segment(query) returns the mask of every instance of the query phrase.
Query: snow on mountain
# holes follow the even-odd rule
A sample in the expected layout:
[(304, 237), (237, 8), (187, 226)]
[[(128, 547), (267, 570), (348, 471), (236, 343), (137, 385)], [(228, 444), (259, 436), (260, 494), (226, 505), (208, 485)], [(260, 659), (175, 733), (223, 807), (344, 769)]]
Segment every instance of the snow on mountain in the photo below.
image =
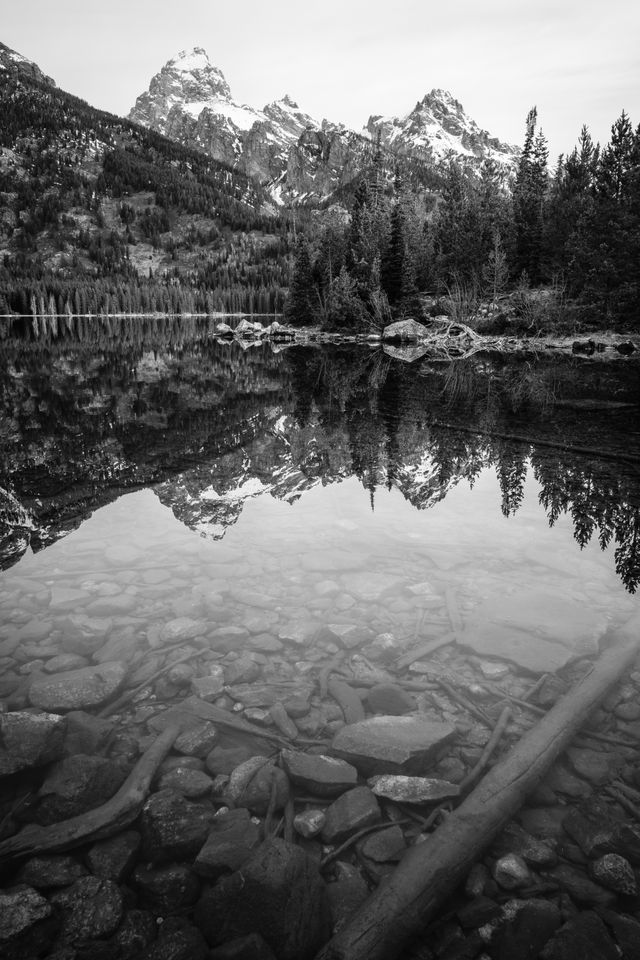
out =
[(239, 169), (270, 187), (274, 203), (284, 203), (286, 198), (322, 200), (350, 182), (359, 173), (366, 158), (367, 143), (379, 137), (381, 145), (392, 153), (414, 157), (436, 166), (455, 158), (470, 167), (478, 168), (483, 160), (489, 157), (509, 172), (515, 165), (518, 150), (493, 138), (466, 115), (460, 103), (448, 92), (436, 88), (403, 117), (372, 116), (360, 134), (325, 119), (320, 123), (302, 110), (290, 95), (258, 109), (236, 102), (221, 70), (212, 65), (204, 49), (197, 47), (173, 57), (152, 79), (148, 90), (139, 96), (128, 118), (162, 133), (185, 145), (201, 149), (213, 157)]
[(488, 159), (508, 167), (514, 167), (518, 154), (518, 148), (501, 142), (479, 127), (465, 112), (461, 104), (447, 90), (433, 89), (404, 116), (390, 118), (370, 116), (365, 132), (374, 140), (379, 134), (382, 145), (410, 155), (419, 156), (436, 163), (456, 158), (473, 164)]
[(55, 82), (49, 77), (45, 75), (35, 63), (0, 42), (0, 71), (12, 72), (20, 75), (29, 80), (34, 80), (46, 83), (52, 86), (56, 86)]

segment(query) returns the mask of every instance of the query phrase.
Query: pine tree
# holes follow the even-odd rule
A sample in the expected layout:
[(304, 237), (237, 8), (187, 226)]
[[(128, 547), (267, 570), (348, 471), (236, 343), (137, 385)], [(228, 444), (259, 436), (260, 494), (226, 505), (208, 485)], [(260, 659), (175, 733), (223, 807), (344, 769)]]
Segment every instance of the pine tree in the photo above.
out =
[(316, 305), (315, 301), (315, 290), (309, 246), (305, 238), (301, 236), (296, 246), (294, 262), (285, 313), (286, 319), (293, 324), (305, 326), (314, 324)]
[(547, 170), (548, 152), (546, 140), (541, 130), (536, 136), (537, 111), (534, 106), (527, 116), (525, 141), (519, 162), (513, 194), (513, 211), (516, 234), (516, 246), (515, 267), (516, 273), (526, 270), (533, 283), (539, 282), (542, 276), (543, 208), (548, 182), (548, 174)]

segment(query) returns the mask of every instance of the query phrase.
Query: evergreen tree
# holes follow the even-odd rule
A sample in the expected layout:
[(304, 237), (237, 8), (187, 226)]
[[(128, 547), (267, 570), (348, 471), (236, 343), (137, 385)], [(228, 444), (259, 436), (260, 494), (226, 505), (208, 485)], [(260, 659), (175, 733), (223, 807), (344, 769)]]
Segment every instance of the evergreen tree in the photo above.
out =
[(306, 326), (314, 323), (317, 304), (315, 300), (315, 290), (309, 246), (305, 238), (301, 237), (298, 241), (296, 247), (288, 298), (285, 310), (286, 319), (293, 324)]

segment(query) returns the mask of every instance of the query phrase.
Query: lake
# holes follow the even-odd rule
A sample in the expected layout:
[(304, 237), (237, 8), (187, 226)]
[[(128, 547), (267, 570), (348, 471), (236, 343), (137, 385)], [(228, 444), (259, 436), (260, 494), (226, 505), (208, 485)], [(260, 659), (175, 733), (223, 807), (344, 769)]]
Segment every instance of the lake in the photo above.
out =
[(297, 676), (309, 672), (329, 648), (316, 642), (324, 626), (337, 623), (365, 630), (369, 640), (390, 635), (398, 653), (422, 639), (457, 632), (457, 642), (483, 658), (512, 660), (531, 673), (558, 668), (575, 656), (591, 652), (608, 627), (624, 622), (636, 609), (640, 569), (640, 365), (631, 358), (478, 356), (447, 362), (391, 356), (376, 345), (270, 345), (218, 341), (213, 320), (96, 319), (63, 323), (38, 337), (24, 321), (7, 322), (0, 345), (2, 380), (0, 550), (1, 669), (22, 674), (59, 667), (60, 639), (71, 630), (97, 631), (109, 657), (136, 665), (144, 650), (156, 646), (168, 622), (183, 622), (226, 634), (228, 648), (261, 650), (284, 661)]

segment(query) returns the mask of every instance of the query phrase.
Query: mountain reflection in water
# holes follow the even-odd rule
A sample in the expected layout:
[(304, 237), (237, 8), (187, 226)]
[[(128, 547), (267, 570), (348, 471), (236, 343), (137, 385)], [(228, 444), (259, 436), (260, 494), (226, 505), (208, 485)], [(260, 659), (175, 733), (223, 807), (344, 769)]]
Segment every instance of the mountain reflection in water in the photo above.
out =
[[(489, 558), (502, 523), (526, 507), (528, 562), (554, 565), (554, 543), (542, 531), (568, 518), (577, 546), (606, 549), (606, 561), (631, 593), (640, 584), (640, 369), (636, 361), (565, 358), (540, 361), (480, 355), (466, 361), (405, 363), (369, 346), (244, 346), (216, 341), (211, 320), (155, 320), (86, 320), (35, 333), (24, 321), (5, 321), (0, 341), (2, 398), (0, 433), (0, 564), (7, 569), (30, 549), (37, 552), (80, 526), (93, 512), (130, 490), (148, 486), (182, 523), (210, 540), (222, 539), (250, 502), (246, 522), (269, 528), (269, 501), (310, 503), (318, 516), (340, 513), (346, 525), (366, 522), (361, 510), (374, 511), (372, 529), (412, 523), (410, 510), (391, 508), (399, 496), (419, 512), (452, 497), (460, 509), (443, 513), (450, 531), (441, 530), (451, 565), (467, 541), (462, 525), (481, 510), (485, 556)], [(320, 535), (308, 509), (298, 512), (299, 537)], [(464, 502), (451, 493), (466, 479)], [(338, 483), (333, 494), (317, 492)]]

